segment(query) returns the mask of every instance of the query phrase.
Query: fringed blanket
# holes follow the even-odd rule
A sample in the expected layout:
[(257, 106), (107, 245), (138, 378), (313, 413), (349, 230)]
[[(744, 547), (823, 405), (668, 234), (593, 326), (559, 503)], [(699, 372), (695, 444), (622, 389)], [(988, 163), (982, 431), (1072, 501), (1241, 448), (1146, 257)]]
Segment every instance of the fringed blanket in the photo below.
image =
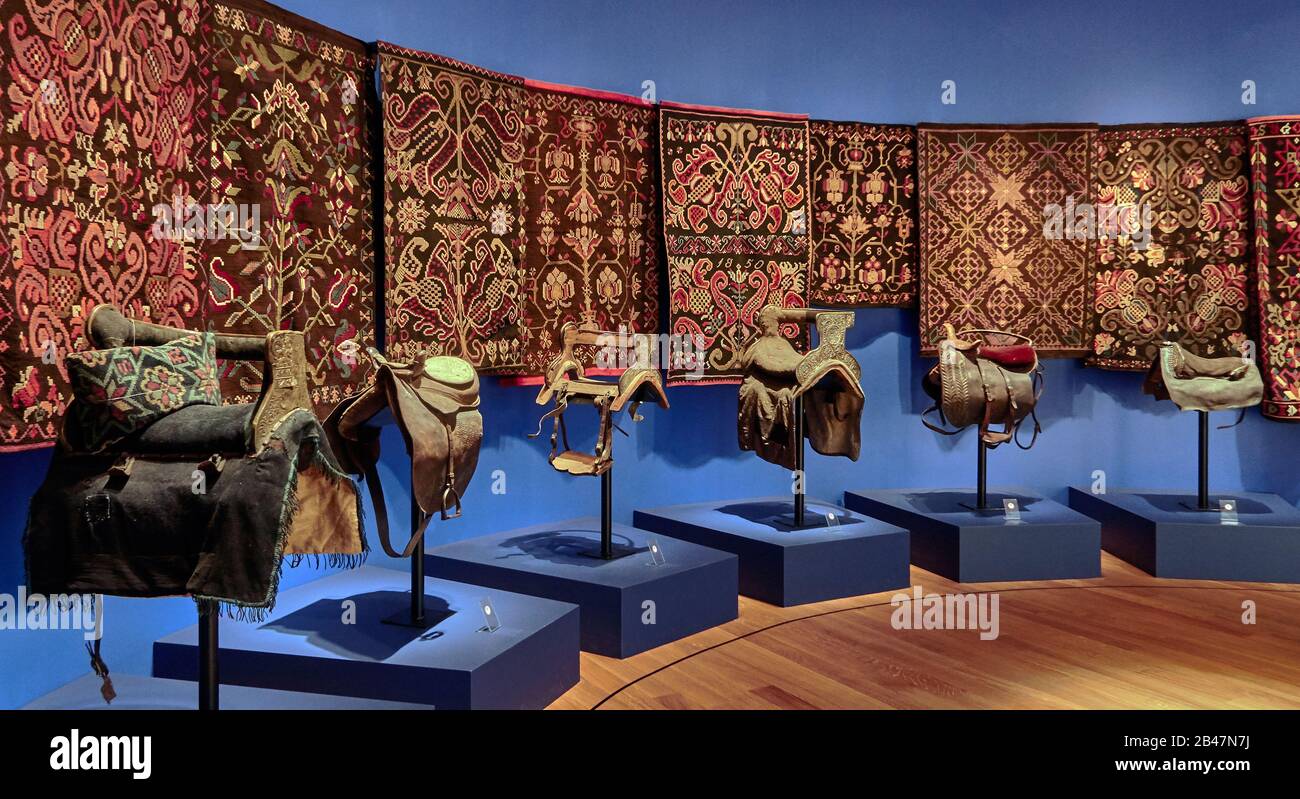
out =
[[(119, 447), (118, 454), (84, 455), (59, 448), (43, 485), (32, 498), (25, 539), (29, 589), (46, 594), (99, 593), (138, 598), (190, 594), (203, 610), (259, 621), (274, 605), (283, 555), (310, 557), (338, 566), (356, 565), (365, 557), (359, 492), (352, 480), (338, 469), (318, 422), (306, 409), (293, 412), (280, 424), (271, 443), (256, 455), (244, 456), (252, 405), (214, 407), (195, 405), (171, 413)], [(213, 453), (228, 453), (218, 471)], [(174, 455), (180, 446), (195, 451), (193, 456)]]

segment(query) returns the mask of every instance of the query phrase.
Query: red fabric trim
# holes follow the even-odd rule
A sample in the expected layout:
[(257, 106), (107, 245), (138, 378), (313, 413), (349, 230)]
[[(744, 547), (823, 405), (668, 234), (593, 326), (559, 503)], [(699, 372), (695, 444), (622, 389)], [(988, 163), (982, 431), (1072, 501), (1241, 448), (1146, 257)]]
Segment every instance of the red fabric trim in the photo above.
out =
[(1274, 115), (1270, 116), (1264, 116), (1248, 118), (1245, 124), (1251, 124), (1282, 121), (1300, 121), (1300, 115)]
[(51, 440), (52, 441), (25, 444), (15, 445), (0, 445), (0, 453), (13, 453), (53, 447), (57, 441)]
[(524, 79), (525, 88), (548, 91), (556, 93), (567, 94), (645, 107), (654, 107), (653, 103), (636, 96), (589, 88), (529, 79)]
[(439, 66), (457, 69), (482, 77), (519, 85), (524, 84), (524, 78), (506, 73), (500, 72), (441, 55), (400, 46), (382, 40), (375, 43), (379, 53), (425, 61)]
[(660, 101), (661, 108), (711, 114), (718, 114), (732, 116), (745, 116), (794, 121), (805, 121), (809, 118), (807, 114), (801, 114), (763, 111), (750, 109), (742, 109), (714, 106), (679, 103), (668, 101)]
[[(498, 384), (504, 386), (538, 386), (543, 384), (544, 377), (536, 375), (502, 375), (497, 380)], [(584, 371), (585, 376), (592, 377), (617, 377), (622, 375), (625, 370), (609, 368), (589, 368)]]

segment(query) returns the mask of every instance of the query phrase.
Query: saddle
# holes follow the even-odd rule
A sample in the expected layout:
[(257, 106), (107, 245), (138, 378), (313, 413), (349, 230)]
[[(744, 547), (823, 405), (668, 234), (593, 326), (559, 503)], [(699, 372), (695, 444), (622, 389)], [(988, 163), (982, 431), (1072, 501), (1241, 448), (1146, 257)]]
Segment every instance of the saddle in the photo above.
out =
[[(461, 497), (475, 472), (483, 433), (478, 375), (468, 362), (452, 356), (433, 356), (416, 365), (390, 362), (372, 348), (366, 349), (376, 366), (374, 382), (361, 392), (341, 401), (326, 419), (325, 429), (345, 471), (363, 477), (375, 507), (376, 525), (382, 547), (390, 557), (409, 557), (420, 543), (430, 519), (436, 511), (444, 521), (461, 515)], [(412, 495), (423, 517), (400, 553), (392, 546), (383, 489), (376, 468), (380, 453), (380, 428), (391, 417), (401, 431), (411, 463)]]
[(1212, 411), (1234, 409), (1243, 409), (1259, 404), (1263, 395), (1263, 382), (1257, 365), (1251, 360), (1236, 356), (1205, 358), (1188, 351), (1176, 342), (1165, 341), (1148, 371), (1143, 386), (1143, 393), (1154, 396), (1157, 401), (1171, 399), (1180, 410)]
[[(266, 336), (226, 335), (167, 327), (129, 319), (110, 305), (99, 305), (87, 317), (84, 334), (92, 349), (69, 354), (65, 360), (73, 395), (48, 472), (31, 501), (24, 540), (28, 586), (41, 595), (102, 594), (133, 597), (192, 596), (200, 612), (260, 621), (274, 605), (283, 556), (326, 558), (330, 566), (356, 566), (365, 555), (358, 487), (340, 470), (314, 412), (307, 387), (303, 333), (277, 330)], [(217, 358), (264, 361), (262, 392), (254, 404), (222, 405)], [(90, 648), (92, 669), (104, 679), (103, 696), (111, 701), (112, 687), (96, 641)]]
[[(809, 309), (784, 309), (769, 305), (759, 313), (759, 334), (740, 356), (744, 376), (739, 390), (738, 435), (740, 449), (754, 452), (765, 460), (794, 470), (801, 442), (795, 417), (796, 399), (803, 398), (803, 435), (820, 454), (844, 456), (856, 461), (860, 453), (860, 419), (866, 399), (860, 384), (861, 367), (845, 346), (845, 332), (854, 322), (853, 312)], [(818, 345), (806, 354), (798, 353), (779, 328), (792, 324), (818, 330)]]
[[(944, 435), (954, 435), (971, 425), (978, 424), (981, 439), (990, 449), (1011, 440), (1024, 450), (1032, 447), (1041, 431), (1035, 409), (1043, 388), (1043, 373), (1031, 340), (1018, 334), (989, 330), (964, 330), (959, 333), (948, 323), (945, 338), (940, 347), (940, 362), (929, 370), (922, 381), (923, 388), (934, 404), (921, 415), (926, 427)], [(1028, 444), (1019, 443), (1019, 430), (1026, 417), (1033, 420), (1033, 436)], [(927, 417), (937, 411), (942, 424), (954, 428), (947, 429), (931, 422)]]
[[(634, 352), (632, 364), (614, 381), (586, 377), (583, 366), (575, 354), (575, 347), (606, 346), (619, 338), (620, 334), (584, 327), (569, 321), (560, 331), (561, 353), (548, 364), (541, 389), (535, 401), (539, 406), (554, 403), (554, 408), (540, 418), (537, 432), (528, 435), (529, 439), (539, 437), (546, 418), (553, 420), (549, 461), (556, 470), (579, 476), (600, 476), (612, 467), (612, 446), (613, 416), (626, 406), (633, 421), (644, 420), (637, 412), (641, 404), (651, 401), (666, 410), (669, 406), (658, 370), (651, 366), (650, 354), (654, 345), (653, 337), (643, 334), (624, 334), (630, 339)], [(599, 426), (594, 451), (587, 452), (571, 449), (563, 414), (571, 403), (588, 404), (595, 407), (599, 415)]]

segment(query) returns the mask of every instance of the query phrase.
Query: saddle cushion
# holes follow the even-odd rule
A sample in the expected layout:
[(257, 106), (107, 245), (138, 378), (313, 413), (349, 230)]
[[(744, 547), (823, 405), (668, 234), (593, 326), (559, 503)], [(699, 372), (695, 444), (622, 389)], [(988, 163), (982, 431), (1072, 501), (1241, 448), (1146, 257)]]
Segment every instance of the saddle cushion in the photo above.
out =
[(1014, 344), (1016, 345), (998, 346), (983, 345), (978, 348), (978, 356), (986, 359), (1004, 368), (1011, 369), (1027, 369), (1033, 367), (1037, 360), (1036, 350), (1030, 344)]
[(194, 333), (159, 346), (125, 346), (74, 353), (65, 359), (74, 398), (64, 427), (75, 427), (78, 443), (87, 451), (99, 451), (143, 429), (159, 419), (181, 408), (194, 404), (221, 405), (221, 396), (217, 375), (215, 334)]

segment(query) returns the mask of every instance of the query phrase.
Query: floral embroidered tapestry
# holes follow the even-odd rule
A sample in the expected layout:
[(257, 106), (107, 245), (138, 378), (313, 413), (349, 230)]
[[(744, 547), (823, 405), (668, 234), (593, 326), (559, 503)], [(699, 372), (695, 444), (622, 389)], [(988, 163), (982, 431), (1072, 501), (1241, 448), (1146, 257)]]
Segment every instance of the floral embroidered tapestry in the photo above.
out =
[(84, 347), (83, 320), (95, 304), (112, 303), (131, 316), (170, 325), (198, 326), (203, 304), (203, 279), (195, 244), (154, 230), (154, 208), (177, 196), (196, 197), (194, 153), (204, 60), (198, 0), (0, 0), (0, 160), (0, 415), (0, 450), (21, 450), (52, 443), (71, 394), (63, 359)]
[(1203, 357), (1220, 357), (1238, 352), (1246, 337), (1249, 228), (1247, 134), (1242, 123), (1216, 123), (1201, 125), (1127, 125), (1099, 129), (1094, 184), (1098, 248), (1092, 366), (1144, 372), (1158, 355), (1161, 342), (1168, 339)]
[(946, 322), (959, 329), (975, 328), (1003, 330), (1029, 336), (1043, 356), (1081, 356), (1091, 353), (1094, 240), (1076, 234), (1064, 221), (1078, 205), (1090, 203), (1091, 169), (1097, 126), (1076, 124), (1008, 126), (923, 124), (918, 126), (920, 217), (920, 339), (922, 355), (934, 356)]
[[(766, 306), (806, 307), (811, 246), (808, 225), (810, 210), (808, 123), (805, 117), (662, 103), (660, 121), (664, 229), (667, 252), (671, 333), (704, 345), (694, 354), (700, 361), (669, 363), (669, 384), (741, 382), (740, 356), (757, 330), (758, 313)], [(784, 332), (793, 339), (801, 338), (797, 325)]]
[(1261, 408), (1265, 418), (1291, 421), (1300, 420), (1300, 116), (1254, 118), (1248, 121), (1254, 203), (1256, 312), (1258, 316), (1259, 337), (1257, 359), (1265, 384), (1265, 394)]
[(559, 354), (558, 336), (568, 321), (609, 331), (658, 332), (659, 303), (656, 165), (654, 160), (656, 115), (653, 105), (633, 97), (528, 81), (526, 99), (526, 145), (523, 169), (525, 217), (525, 372), (541, 376), (550, 360)]
[[(200, 164), (209, 192), (207, 209), (239, 209), (234, 231), (203, 242), (210, 277), (208, 319), (218, 331), (263, 335), (281, 328), (305, 333), (309, 390), (318, 415), (323, 418), (339, 400), (363, 387), (369, 367), (364, 348), (374, 345), (374, 258), (370, 164), (371, 130), (369, 95), (374, 69), (361, 42), (255, 0), (212, 3), (211, 57), (213, 69), (207, 143)], [(222, 389), (227, 401), (253, 402), (263, 386), (260, 361), (223, 362)]]
[(383, 100), (386, 348), (390, 359), (412, 360), (429, 355), (454, 355), (465, 359), (485, 373), (519, 373), (523, 366), (523, 287), (522, 168), (525, 144), (523, 80), (433, 55), (379, 43), (379, 53)]
[(810, 303), (815, 306), (849, 307), (908, 306), (915, 302), (917, 261), (915, 162), (915, 131), (914, 127), (811, 120), (810, 124), (810, 166), (812, 178), (812, 269), (810, 283)]

